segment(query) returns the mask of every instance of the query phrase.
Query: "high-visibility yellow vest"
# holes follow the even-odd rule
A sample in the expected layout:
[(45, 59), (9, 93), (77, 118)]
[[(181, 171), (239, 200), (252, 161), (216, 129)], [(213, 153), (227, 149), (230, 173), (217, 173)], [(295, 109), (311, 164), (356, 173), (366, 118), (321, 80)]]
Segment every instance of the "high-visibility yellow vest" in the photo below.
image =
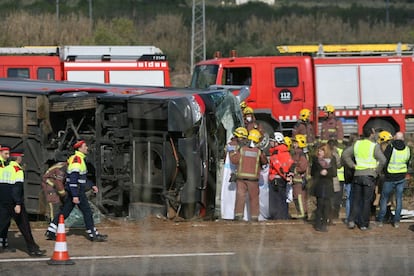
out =
[[(344, 172), (344, 166), (343, 166), (338, 169), (337, 170), (337, 176), (339, 181), (345, 181)], [(343, 149), (341, 148), (337, 148), (337, 151), (340, 158), (342, 154), (343, 153)]]
[(21, 166), (18, 162), (14, 161), (12, 161), (9, 163), (10, 175), (10, 184), (14, 184), (17, 182), (24, 182), (24, 175), (23, 170)]
[(355, 170), (375, 169), (376, 168), (378, 163), (374, 156), (374, 152), (376, 144), (368, 139), (363, 139), (365, 140), (360, 140), (356, 142), (355, 141), (354, 150), (354, 154), (356, 162), (356, 165)]
[(390, 160), (388, 165), (387, 170), (390, 173), (406, 173), (407, 171), (407, 161), (409, 160), (410, 156), (410, 151), (408, 147), (407, 146), (402, 150), (398, 150), (394, 148), (393, 148)]
[(6, 169), (5, 162), (5, 161), (0, 155), (0, 183), (8, 183), (6, 179), (6, 175), (4, 173)]

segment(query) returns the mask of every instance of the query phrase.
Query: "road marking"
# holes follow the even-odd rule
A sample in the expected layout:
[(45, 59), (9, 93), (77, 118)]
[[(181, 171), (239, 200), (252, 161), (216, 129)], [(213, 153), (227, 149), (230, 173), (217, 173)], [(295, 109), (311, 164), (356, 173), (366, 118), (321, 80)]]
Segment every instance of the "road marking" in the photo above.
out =
[[(177, 257), (187, 257), (210, 256), (231, 256), (237, 254), (234, 252), (215, 252), (209, 253), (194, 253), (172, 254), (156, 254), (134, 255), (112, 256), (88, 256), (70, 257), (71, 260), (89, 260), (110, 259), (116, 259), (139, 258), (154, 258)], [(0, 263), (11, 262), (36, 262), (50, 260), (50, 258), (17, 258), (15, 259), (0, 259)]]

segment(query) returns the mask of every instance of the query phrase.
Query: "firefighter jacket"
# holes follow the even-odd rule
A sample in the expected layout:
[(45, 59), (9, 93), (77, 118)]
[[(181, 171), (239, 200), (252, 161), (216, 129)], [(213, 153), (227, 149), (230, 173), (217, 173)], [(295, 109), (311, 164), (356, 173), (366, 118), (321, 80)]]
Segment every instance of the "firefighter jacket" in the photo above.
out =
[(46, 197), (47, 203), (60, 203), (60, 197), (63, 197), (65, 194), (65, 182), (66, 178), (67, 162), (58, 162), (49, 168), (45, 173), (42, 178), (42, 188)]
[(386, 164), (384, 167), (385, 181), (396, 181), (403, 180), (406, 176), (407, 171), (408, 173), (408, 166), (411, 159), (411, 155), (410, 148), (406, 146), (403, 140), (395, 140), (389, 145), (388, 145), (384, 152), (386, 159)]
[(382, 170), (386, 162), (386, 158), (380, 148), (380, 145), (375, 143), (368, 138), (364, 138), (366, 139), (356, 141), (353, 145), (347, 148), (343, 152), (343, 160), (348, 167), (355, 169), (354, 176), (370, 176), (377, 177)]
[(292, 137), (294, 137), (296, 136), (294, 135), (301, 134), (306, 136), (306, 141), (308, 145), (313, 145), (315, 141), (315, 137), (314, 130), (312, 123), (305, 121), (299, 120), (294, 127), (292, 131)]
[(19, 205), (23, 204), (24, 198), (23, 186), (24, 182), (24, 174), (23, 170), (21, 166), (18, 162), (14, 161), (10, 161), (8, 168), (10, 171), (10, 180), (9, 184), (13, 185), (12, 186), (12, 196), (14, 204)]
[(236, 151), (229, 155), (232, 163), (237, 165), (237, 179), (240, 179), (254, 181), (258, 181), (260, 176), (261, 166), (268, 163), (266, 156), (259, 148), (255, 147), (250, 147), (245, 145), (241, 147), (239, 151)]
[(331, 117), (326, 119), (326, 120), (322, 122), (321, 131), (321, 138), (320, 136), (321, 141), (325, 143), (329, 140), (333, 139), (334, 140), (338, 140), (341, 144), (344, 138), (343, 126), (341, 121), (334, 117)]
[(71, 192), (72, 197), (79, 197), (79, 190), (85, 190), (87, 186), (87, 168), (85, 160), (85, 154), (79, 151), (75, 151), (75, 154), (68, 158), (67, 176), (66, 181), (65, 187)]
[(287, 179), (288, 174), (293, 174), (295, 167), (294, 162), (288, 149), (285, 144), (279, 144), (271, 150), (272, 154), (270, 157), (269, 176), (269, 180), (272, 181), (276, 178), (280, 178)]
[(303, 183), (304, 177), (306, 177), (306, 174), (308, 170), (309, 164), (309, 162), (305, 154), (301, 148), (296, 148), (294, 151), (293, 156), (292, 156), (295, 166), (294, 172), (293, 181), (294, 184), (299, 183)]

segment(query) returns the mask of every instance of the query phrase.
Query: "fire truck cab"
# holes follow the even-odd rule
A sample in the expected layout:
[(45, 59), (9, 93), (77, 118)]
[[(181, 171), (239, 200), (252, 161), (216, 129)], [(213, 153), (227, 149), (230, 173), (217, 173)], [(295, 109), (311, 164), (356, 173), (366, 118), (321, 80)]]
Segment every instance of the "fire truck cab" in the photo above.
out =
[(345, 135), (356, 133), (361, 134), (364, 126), (387, 130), (393, 133), (397, 131), (414, 132), (414, 83), (412, 79), (414, 68), (412, 45), (400, 44), (360, 45), (316, 45), (278, 46), (280, 56), (244, 57), (236, 57), (234, 50), (230, 58), (217, 57), (213, 59), (200, 62), (195, 66), (190, 87), (206, 87), (213, 84), (228, 85), (250, 85), (251, 93), (246, 102), (255, 110), (256, 117), (268, 132), (278, 128), (289, 135), (298, 118), (299, 112), (303, 107), (312, 110), (312, 121), (319, 127), (315, 127), (316, 135), (320, 133), (320, 122), (326, 116), (322, 108), (328, 104), (334, 106), (336, 116), (343, 122)]
[(24, 78), (46, 80), (60, 80), (101, 83), (154, 86), (171, 86), (168, 62), (166, 57), (159, 48), (152, 46), (61, 46), (57, 47), (53, 46), (38, 46), (33, 47), (7, 48), (0, 48), (0, 77), (11, 78)]

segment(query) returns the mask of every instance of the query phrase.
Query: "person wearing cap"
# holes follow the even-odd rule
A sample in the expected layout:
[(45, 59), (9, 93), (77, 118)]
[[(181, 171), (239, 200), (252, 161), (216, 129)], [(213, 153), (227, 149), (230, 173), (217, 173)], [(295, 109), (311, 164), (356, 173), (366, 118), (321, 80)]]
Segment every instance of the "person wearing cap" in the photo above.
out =
[(65, 219), (69, 216), (74, 207), (77, 206), (82, 212), (87, 233), (90, 241), (99, 242), (106, 241), (107, 236), (99, 233), (95, 227), (93, 219), (93, 214), (86, 195), (86, 190), (92, 188), (95, 194), (98, 192), (98, 187), (87, 180), (87, 168), (85, 158), (88, 152), (88, 146), (84, 140), (80, 140), (75, 143), (73, 147), (75, 152), (68, 160), (67, 174), (65, 188), (68, 195), (58, 216), (56, 216), (49, 226), (45, 234), (46, 238), (53, 241), (56, 237), (58, 221), (60, 214), (63, 214)]
[(17, 250), (9, 246), (8, 241), (8, 230), (13, 213), (13, 200), (11, 196), (11, 186), (6, 178), (6, 173), (4, 173), (9, 163), (8, 158), (9, 160), (10, 151), (9, 147), (5, 146), (0, 146), (0, 230), (0, 241), (1, 245), (0, 252), (14, 252)]
[[(24, 173), (22, 168), (23, 152), (22, 150), (15, 150), (10, 153), (10, 160), (9, 164), (5, 169), (3, 175), (10, 186), (10, 192), (12, 200), (12, 205), (9, 205), (9, 211), (11, 214), (24, 238), (30, 256), (39, 257), (44, 256), (47, 250), (40, 250), (33, 237), (28, 215), (24, 203), (24, 192), (23, 188), (24, 178)], [(0, 227), (1, 234), (4, 230), (9, 228), (10, 222), (10, 217), (7, 221), (3, 222)]]
[(335, 116), (335, 108), (331, 105), (327, 105), (324, 107), (324, 111), (326, 114), (326, 119), (322, 122), (320, 139), (322, 143), (327, 143), (329, 140), (334, 139), (332, 140), (337, 140), (339, 144), (342, 144), (344, 139), (344, 135), (343, 126), (342, 122)]

